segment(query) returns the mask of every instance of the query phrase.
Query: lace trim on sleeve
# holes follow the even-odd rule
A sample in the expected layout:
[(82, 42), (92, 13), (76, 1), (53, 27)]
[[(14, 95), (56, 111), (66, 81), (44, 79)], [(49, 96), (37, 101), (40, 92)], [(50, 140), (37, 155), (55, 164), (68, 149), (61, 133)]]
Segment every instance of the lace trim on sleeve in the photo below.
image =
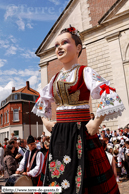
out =
[(115, 90), (110, 89), (110, 87), (108, 87), (109, 91), (108, 93), (106, 90), (102, 92), (101, 97), (100, 103), (98, 104), (98, 108), (96, 114), (97, 117), (100, 117), (102, 114), (102, 116), (106, 115), (105, 118), (105, 120), (113, 119), (119, 117), (117, 116), (121, 116), (123, 111), (124, 111), (125, 108), (122, 102), (122, 101), (118, 95), (115, 91)]

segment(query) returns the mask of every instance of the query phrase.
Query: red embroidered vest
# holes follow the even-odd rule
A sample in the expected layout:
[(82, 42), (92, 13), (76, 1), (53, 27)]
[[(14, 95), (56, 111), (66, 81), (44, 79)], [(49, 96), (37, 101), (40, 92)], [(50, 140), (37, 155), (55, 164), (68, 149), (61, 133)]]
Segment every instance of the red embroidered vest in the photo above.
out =
[[(84, 81), (84, 77), (83, 71), (85, 67), (86, 66), (81, 66), (79, 65), (74, 68), (76, 68), (75, 73), (75, 77), (73, 82), (57, 81), (58, 77), (60, 73), (60, 72), (57, 73), (53, 82), (53, 94), (55, 101), (58, 107), (59, 106), (77, 106), (87, 104), (89, 104), (89, 101), (90, 91), (88, 90)], [(58, 94), (57, 91), (57, 86), (58, 88)]]

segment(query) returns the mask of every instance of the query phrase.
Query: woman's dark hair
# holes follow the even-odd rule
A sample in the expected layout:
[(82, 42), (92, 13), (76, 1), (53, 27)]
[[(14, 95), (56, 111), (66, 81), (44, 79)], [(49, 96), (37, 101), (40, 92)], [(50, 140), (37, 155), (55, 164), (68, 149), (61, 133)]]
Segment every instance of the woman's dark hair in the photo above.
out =
[(11, 151), (14, 146), (15, 145), (8, 145), (5, 150), (5, 152), (4, 156), (8, 155), (12, 155), (12, 152)]
[(9, 142), (9, 145), (14, 145), (15, 142), (12, 138)]
[(4, 141), (8, 141), (8, 138), (4, 138)]
[(94, 113), (90, 113), (90, 115), (93, 115), (93, 121), (95, 117)]
[[(75, 42), (75, 45), (78, 46), (80, 44), (82, 48), (82, 42), (79, 36), (75, 34), (73, 34), (66, 29), (68, 28), (61, 30), (60, 34), (58, 35), (60, 35), (67, 32), (71, 34), (72, 38)], [(81, 55), (82, 49), (81, 47), (81, 51), (79, 53), (78, 57)]]

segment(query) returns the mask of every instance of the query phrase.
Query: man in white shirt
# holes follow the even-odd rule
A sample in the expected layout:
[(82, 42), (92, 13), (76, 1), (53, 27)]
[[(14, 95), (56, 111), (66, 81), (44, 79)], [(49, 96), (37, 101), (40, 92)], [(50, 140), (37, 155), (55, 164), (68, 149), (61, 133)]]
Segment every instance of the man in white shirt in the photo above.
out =
[(36, 186), (37, 186), (39, 176), (42, 170), (43, 163), (44, 161), (44, 157), (43, 153), (39, 151), (36, 147), (35, 141), (33, 136), (30, 135), (27, 140), (27, 145), (28, 143), (29, 150), (26, 151), (23, 158), (20, 163), (19, 167), (16, 172), (16, 174), (20, 174), (22, 173), (24, 175), (30, 176), (32, 179), (33, 185)]
[(117, 139), (120, 140), (120, 145), (122, 145), (123, 146), (125, 141), (129, 140), (128, 139), (128, 137), (124, 136), (123, 133), (123, 129), (121, 129), (123, 128), (119, 129), (119, 137), (118, 135)]

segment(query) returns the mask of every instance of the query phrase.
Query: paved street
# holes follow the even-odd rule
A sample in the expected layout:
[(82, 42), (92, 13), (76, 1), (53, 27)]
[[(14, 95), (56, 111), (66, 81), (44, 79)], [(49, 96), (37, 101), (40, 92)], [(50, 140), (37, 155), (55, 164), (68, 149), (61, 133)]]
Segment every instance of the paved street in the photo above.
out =
[[(124, 178), (122, 180), (118, 185), (119, 185), (120, 193), (121, 194), (129, 194), (129, 178), (128, 180)], [(0, 178), (0, 194), (1, 194), (1, 186), (2, 186), (6, 183), (2, 181), (4, 180)], [(97, 194), (97, 193), (96, 192), (96, 194)]]

